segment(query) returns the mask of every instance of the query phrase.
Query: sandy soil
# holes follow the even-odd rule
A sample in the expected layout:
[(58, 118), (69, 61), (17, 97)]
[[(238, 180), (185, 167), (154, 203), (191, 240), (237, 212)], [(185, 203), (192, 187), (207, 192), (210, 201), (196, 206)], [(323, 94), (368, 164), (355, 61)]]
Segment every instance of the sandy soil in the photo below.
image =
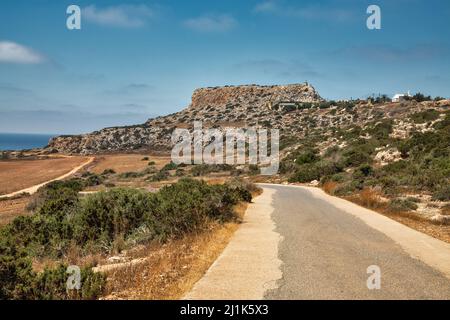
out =
[[(109, 169), (113, 169), (117, 173), (132, 172), (136, 172), (141, 171), (148, 167), (148, 163), (153, 160), (157, 169), (161, 169), (163, 166), (171, 161), (169, 156), (166, 157), (162, 156), (154, 156), (139, 154), (118, 154), (116, 155), (101, 155), (96, 157), (96, 160), (93, 164), (88, 170), (94, 173), (101, 174), (104, 170)], [(147, 156), (150, 160), (142, 160)]]
[(0, 161), (0, 195), (8, 194), (20, 190), (57, 178), (69, 172), (74, 168), (86, 162), (89, 158), (87, 157), (67, 157), (63, 158), (53, 158), (41, 160), (14, 160)]

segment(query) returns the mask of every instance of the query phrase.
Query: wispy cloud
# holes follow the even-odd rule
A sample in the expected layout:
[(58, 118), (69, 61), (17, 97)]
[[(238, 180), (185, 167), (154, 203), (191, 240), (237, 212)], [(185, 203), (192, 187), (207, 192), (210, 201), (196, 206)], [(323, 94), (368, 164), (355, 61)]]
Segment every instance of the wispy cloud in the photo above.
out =
[(19, 94), (23, 95), (25, 94), (27, 95), (32, 94), (32, 91), (27, 89), (24, 89), (15, 85), (7, 83), (0, 83), (0, 92), (8, 93)]
[(82, 10), (83, 18), (90, 22), (100, 25), (125, 28), (137, 28), (145, 26), (149, 19), (153, 18), (155, 15), (155, 11), (146, 5), (121, 5), (102, 8), (97, 8), (94, 4), (86, 7)]
[(275, 1), (267, 1), (260, 3), (255, 6), (253, 11), (256, 13), (276, 13), (280, 12), (281, 8), (279, 6)]
[(42, 63), (46, 61), (45, 57), (40, 54), (34, 50), (23, 45), (14, 42), (8, 41), (0, 41), (0, 63), (5, 63), (28, 64), (37, 64)]
[(125, 85), (115, 89), (110, 90), (106, 90), (104, 93), (109, 95), (110, 94), (123, 95), (136, 94), (144, 92), (152, 91), (156, 88), (155, 87), (151, 85), (143, 83), (132, 83)]
[(351, 19), (355, 14), (349, 9), (338, 7), (329, 7), (316, 5), (312, 5), (303, 7), (286, 5), (281, 2), (283, 1), (269, 0), (258, 4), (254, 7), (253, 12), (259, 14), (269, 14), (286, 17), (299, 18), (311, 20), (318, 20), (337, 21), (342, 22)]
[(224, 14), (220, 15), (207, 15), (199, 17), (189, 19), (184, 21), (184, 25), (189, 28), (196, 31), (203, 32), (225, 32), (235, 28), (238, 24), (235, 18), (230, 15)]
[(122, 106), (127, 109), (134, 109), (138, 110), (139, 109), (146, 110), (148, 107), (142, 104), (134, 103), (125, 103), (127, 104), (123, 104)]

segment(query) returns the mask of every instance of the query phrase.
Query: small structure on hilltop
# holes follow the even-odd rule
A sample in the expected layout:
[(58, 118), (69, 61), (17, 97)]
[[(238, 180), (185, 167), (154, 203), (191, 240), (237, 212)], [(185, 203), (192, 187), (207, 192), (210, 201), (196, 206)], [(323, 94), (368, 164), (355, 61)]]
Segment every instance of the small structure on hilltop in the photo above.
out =
[(411, 97), (409, 90), (408, 93), (404, 94), (405, 93), (401, 94), (395, 94), (392, 99), (392, 102), (399, 102), (404, 101)]

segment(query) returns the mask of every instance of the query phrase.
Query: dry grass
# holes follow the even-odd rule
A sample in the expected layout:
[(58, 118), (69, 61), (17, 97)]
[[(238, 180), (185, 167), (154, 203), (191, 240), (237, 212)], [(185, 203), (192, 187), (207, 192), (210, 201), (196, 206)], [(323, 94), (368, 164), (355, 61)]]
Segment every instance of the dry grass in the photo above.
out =
[[(165, 165), (171, 161), (170, 156), (151, 156), (147, 154), (115, 154), (113, 155), (103, 155), (97, 156), (95, 162), (90, 166), (89, 171), (94, 173), (101, 174), (105, 170), (109, 169), (113, 169), (117, 173), (134, 172), (138, 172), (143, 170), (148, 167), (148, 163), (151, 161), (155, 161), (155, 168), (160, 169)], [(150, 160), (143, 160), (146, 156)]]
[[(129, 264), (125, 267), (108, 272), (108, 294), (104, 299), (149, 299), (154, 300), (161, 299), (165, 300), (182, 298), (204, 274), (221, 253), (226, 246), (239, 225), (238, 221), (222, 224), (213, 223), (207, 231), (187, 236), (182, 239), (174, 240), (162, 246), (154, 245), (143, 248), (134, 253), (134, 258), (139, 257), (141, 263)], [(248, 205), (241, 202), (235, 208), (238, 218), (242, 218)]]
[(8, 199), (0, 200), (0, 227), (9, 223), (18, 216), (22, 215), (29, 214), (26, 210), (26, 207), (29, 201), (29, 196), (27, 197), (20, 197), (12, 199)]
[(359, 196), (359, 200), (362, 206), (373, 209), (380, 208), (383, 204), (381, 201), (381, 197), (379, 193), (373, 189), (371, 188), (365, 188), (360, 192)]
[(375, 210), (375, 211), (409, 227), (445, 242), (450, 243), (450, 225), (438, 224), (435, 223), (413, 211), (399, 212), (392, 212), (389, 208), (386, 202), (381, 201), (379, 193), (372, 189), (366, 189), (361, 192), (362, 193), (344, 198), (364, 207)]
[(334, 193), (339, 184), (337, 182), (331, 181), (327, 181), (329, 182), (324, 183), (322, 187), (322, 188), (327, 194), (334, 195)]
[(57, 157), (39, 160), (12, 160), (0, 161), (0, 195), (10, 193), (36, 185), (61, 176), (69, 172), (74, 168), (82, 164), (89, 159), (86, 157), (72, 157), (56, 158)]
[(397, 213), (393, 214), (386, 211), (379, 211), (380, 213), (385, 215), (390, 218), (407, 226), (411, 228), (426, 234), (440, 240), (445, 242), (450, 243), (450, 225), (436, 224), (425, 218), (418, 215), (418, 214), (411, 212), (407, 212)]

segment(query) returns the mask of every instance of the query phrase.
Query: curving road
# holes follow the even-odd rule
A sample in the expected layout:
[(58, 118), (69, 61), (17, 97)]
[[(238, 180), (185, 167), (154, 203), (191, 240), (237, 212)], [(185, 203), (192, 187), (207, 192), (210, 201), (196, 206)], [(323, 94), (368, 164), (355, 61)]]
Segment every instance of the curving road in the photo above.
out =
[[(314, 188), (275, 185), (262, 185), (266, 197), (270, 193), (271, 202), (263, 197), (255, 199), (249, 210), (257, 208), (264, 222), (269, 212), (274, 227), (262, 230), (242, 233), (230, 241), (231, 251), (227, 247), (219, 259), (196, 285), (187, 298), (192, 299), (342, 299), (450, 299), (450, 244), (435, 239), (407, 227), (376, 213), (343, 200), (324, 194), (321, 190)], [(366, 272), (369, 266), (378, 266), (380, 271), (380, 289), (368, 289), (367, 282), (370, 275)], [(259, 265), (253, 262), (252, 257), (258, 257), (262, 255), (273, 258)], [(276, 243), (276, 252), (268, 254), (267, 249), (271, 246), (266, 242), (269, 238)], [(264, 251), (251, 243), (265, 241)], [(262, 270), (273, 276), (259, 280)], [(242, 241), (244, 234), (250, 235), (252, 242)], [(250, 219), (255, 220), (254, 211)], [(280, 237), (272, 236), (273, 231)], [(280, 270), (279, 274), (274, 271)]]

